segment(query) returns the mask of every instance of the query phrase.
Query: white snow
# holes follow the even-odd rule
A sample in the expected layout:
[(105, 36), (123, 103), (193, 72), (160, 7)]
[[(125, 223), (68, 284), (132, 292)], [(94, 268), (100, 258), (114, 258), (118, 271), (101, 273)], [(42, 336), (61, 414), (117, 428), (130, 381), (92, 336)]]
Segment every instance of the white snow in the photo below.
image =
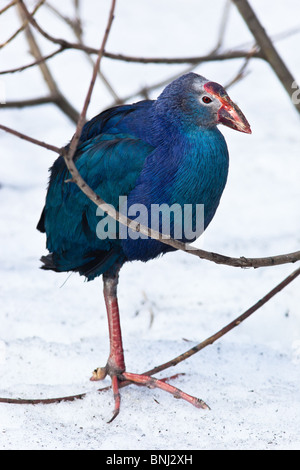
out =
[[(44, 236), (35, 229), (43, 204), (50, 165), (56, 155), (0, 131), (0, 232), (1, 240), (0, 263), (0, 397), (45, 398), (87, 393), (85, 399), (50, 405), (22, 405), (0, 404), (0, 449), (97, 449), (101, 450), (166, 449), (242, 449), (300, 449), (300, 413), (299, 392), (300, 339), (299, 278), (236, 329), (183, 363), (158, 375), (162, 377), (183, 372), (172, 384), (206, 401), (211, 411), (200, 410), (161, 391), (132, 386), (122, 389), (121, 411), (116, 420), (107, 425), (114, 407), (112, 392), (96, 393), (102, 383), (88, 381), (93, 369), (106, 363), (108, 352), (108, 335), (101, 279), (88, 283), (78, 276), (41, 271), (39, 257), (46, 253)], [(222, 128), (230, 150), (230, 176), (217, 214), (198, 246), (232, 256), (266, 256), (299, 250), (300, 241), (299, 190), (300, 160), (300, 121), (286, 93), (268, 65), (261, 60), (251, 60), (247, 77), (230, 89), (230, 95), (240, 106), (252, 126), (252, 136)], [(209, 263), (183, 253), (175, 253), (145, 264), (136, 262), (125, 266), (121, 271), (119, 295), (127, 371), (142, 372), (178, 355), (217, 331), (253, 304), (295, 269), (295, 265), (243, 270)], [(224, 1), (119, 0), (107, 50), (141, 56), (188, 56), (205, 54), (214, 47)], [(52, 105), (22, 110), (1, 110), (0, 122), (39, 139), (59, 146), (69, 141), (75, 126)], [(185, 66), (133, 64), (103, 59), (103, 71), (121, 96), (185, 70)], [(48, 62), (58, 83), (77, 109), (81, 109), (91, 73), (83, 54), (66, 52)], [(273, 35), (299, 27), (300, 3), (296, 0), (281, 2), (250, 0), (268, 32)], [(44, 95), (47, 91), (38, 69), (30, 69), (24, 73), (0, 76), (1, 89), (5, 88), (7, 100)], [(101, 43), (110, 2), (90, 0), (83, 3), (87, 43), (97, 47)], [(199, 73), (224, 85), (235, 75), (243, 61), (227, 61), (203, 64), (195, 70)], [(21, 35), (0, 54), (1, 70), (33, 61)], [(277, 41), (276, 46), (294, 75), (300, 81), (299, 33)], [(252, 43), (251, 36), (239, 15), (232, 6), (225, 47)], [(66, 26), (43, 8), (37, 17), (44, 27), (58, 37), (73, 38)], [(90, 117), (111, 104), (112, 100), (104, 86), (98, 83), (88, 112)], [(18, 18), (12, 10), (0, 19), (0, 42), (4, 40), (18, 27)], [(51, 3), (71, 12), (71, 1)], [(42, 51), (49, 52), (55, 47), (41, 40)]]

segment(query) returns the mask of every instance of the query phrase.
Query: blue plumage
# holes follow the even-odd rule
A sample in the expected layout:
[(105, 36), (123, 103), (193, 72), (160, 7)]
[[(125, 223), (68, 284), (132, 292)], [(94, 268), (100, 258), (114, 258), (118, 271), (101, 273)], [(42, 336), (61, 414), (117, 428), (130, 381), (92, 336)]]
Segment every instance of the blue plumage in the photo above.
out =
[[(170, 83), (156, 101), (149, 100), (110, 109), (95, 117), (84, 126), (74, 159), (81, 176), (99, 196), (119, 211), (143, 224), (179, 240), (191, 242), (198, 237), (211, 221), (216, 211), (227, 180), (228, 168), (228, 153), (226, 143), (217, 127), (220, 123), (243, 132), (250, 133), (250, 127), (246, 119), (221, 86), (191, 72)], [(118, 274), (124, 262), (136, 260), (147, 261), (172, 250), (170, 246), (156, 240), (144, 238), (140, 234), (118, 225), (114, 220), (104, 214), (72, 182), (66, 182), (70, 177), (63, 158), (59, 157), (52, 167), (45, 206), (37, 228), (46, 233), (49, 255), (42, 257), (43, 268), (60, 272), (76, 271), (90, 280), (103, 274), (104, 294), (108, 319), (110, 343), (110, 352), (106, 366), (95, 369), (91, 380), (102, 380), (107, 374), (111, 376), (115, 403), (113, 419), (119, 414), (120, 402), (119, 384), (124, 381), (161, 388), (185, 400), (199, 408), (208, 408), (203, 401), (189, 395), (163, 381), (144, 375), (126, 372), (122, 341), (117, 296)], [(168, 214), (167, 223), (160, 211)], [(204, 206), (204, 216), (197, 208)], [(201, 218), (203, 223), (198, 230), (198, 223)]]

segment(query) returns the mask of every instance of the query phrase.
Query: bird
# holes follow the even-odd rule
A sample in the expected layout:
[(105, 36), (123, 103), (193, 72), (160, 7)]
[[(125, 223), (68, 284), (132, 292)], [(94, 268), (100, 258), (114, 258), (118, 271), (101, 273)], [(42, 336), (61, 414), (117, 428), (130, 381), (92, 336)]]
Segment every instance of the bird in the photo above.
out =
[[(146, 99), (132, 104), (117, 105), (102, 112), (87, 122), (83, 127), (73, 160), (80, 174), (87, 184), (110, 206), (147, 226), (151, 225), (151, 211), (155, 208), (169, 209), (169, 224), (163, 222), (161, 214), (156, 221), (156, 229), (167, 236), (191, 243), (200, 236), (214, 217), (227, 181), (229, 165), (229, 154), (225, 139), (218, 127), (219, 123), (243, 133), (251, 134), (250, 125), (241, 110), (231, 99), (223, 86), (196, 73), (190, 72), (179, 77), (167, 85), (155, 100)], [(204, 402), (161, 380), (151, 376), (127, 372), (125, 363), (117, 291), (120, 270), (125, 263), (137, 260), (146, 262), (176, 249), (156, 239), (144, 236), (118, 223), (97, 207), (72, 181), (71, 176), (61, 154), (51, 166), (45, 202), (37, 228), (41, 232), (46, 234), (46, 247), (48, 254), (41, 257), (42, 269), (58, 272), (77, 272), (88, 281), (103, 276), (103, 292), (108, 320), (109, 338), (109, 355), (105, 366), (94, 369), (91, 380), (101, 380), (110, 375), (114, 399), (114, 409), (111, 421), (119, 414), (121, 401), (120, 384), (125, 381), (136, 384), (157, 387), (200, 408), (208, 407)], [(188, 234), (183, 230), (185, 220), (189, 220), (190, 230)], [(196, 210), (198, 206), (204, 208), (201, 217)], [(202, 230), (196, 229), (200, 217)], [(186, 217), (182, 210), (188, 207)]]

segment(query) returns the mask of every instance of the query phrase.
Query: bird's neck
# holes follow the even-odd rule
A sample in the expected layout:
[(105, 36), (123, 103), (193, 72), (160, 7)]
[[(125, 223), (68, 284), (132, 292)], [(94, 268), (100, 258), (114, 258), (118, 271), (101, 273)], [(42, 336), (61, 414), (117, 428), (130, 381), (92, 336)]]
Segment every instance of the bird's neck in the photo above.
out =
[(227, 180), (229, 162), (226, 142), (220, 131), (216, 127), (187, 132), (170, 130), (160, 135), (160, 143), (155, 152), (147, 159), (141, 176), (147, 189), (146, 193), (151, 201), (165, 202), (170, 205), (176, 203), (181, 205), (188, 204), (204, 204), (205, 210), (205, 227), (209, 224), (217, 208)]
[(198, 188), (202, 192), (209, 191), (211, 185), (218, 187), (223, 191), (226, 181), (228, 170), (228, 152), (226, 143), (223, 136), (217, 127), (184, 129), (170, 126), (159, 134), (159, 142), (156, 153), (154, 151), (154, 157), (150, 157), (146, 164), (149, 172), (152, 172), (154, 177), (160, 177), (160, 184), (170, 185), (179, 192), (185, 188)]

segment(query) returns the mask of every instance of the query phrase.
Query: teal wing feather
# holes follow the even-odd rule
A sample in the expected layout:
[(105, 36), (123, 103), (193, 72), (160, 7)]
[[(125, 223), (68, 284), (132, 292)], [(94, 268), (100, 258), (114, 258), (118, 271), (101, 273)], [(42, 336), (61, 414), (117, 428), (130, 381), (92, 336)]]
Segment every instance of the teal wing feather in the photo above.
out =
[[(43, 217), (44, 228), (47, 236), (47, 248), (52, 254), (52, 259), (58, 271), (66, 271), (82, 267), (82, 273), (86, 275), (85, 265), (101, 264), (101, 260), (109, 258), (108, 264), (113, 264), (118, 257), (122, 257), (122, 250), (119, 240), (110, 238), (104, 239), (99, 239), (96, 232), (97, 225), (101, 218), (97, 213), (97, 207), (73, 182), (65, 182), (71, 177), (65, 165), (63, 158), (59, 157), (52, 167), (49, 185)], [(136, 137), (124, 133), (120, 134), (102, 134), (79, 145), (75, 157), (75, 162), (78, 170), (85, 181), (104, 201), (118, 209), (119, 197), (128, 195), (135, 186), (136, 181), (141, 172), (146, 158), (153, 151), (153, 146)]]

